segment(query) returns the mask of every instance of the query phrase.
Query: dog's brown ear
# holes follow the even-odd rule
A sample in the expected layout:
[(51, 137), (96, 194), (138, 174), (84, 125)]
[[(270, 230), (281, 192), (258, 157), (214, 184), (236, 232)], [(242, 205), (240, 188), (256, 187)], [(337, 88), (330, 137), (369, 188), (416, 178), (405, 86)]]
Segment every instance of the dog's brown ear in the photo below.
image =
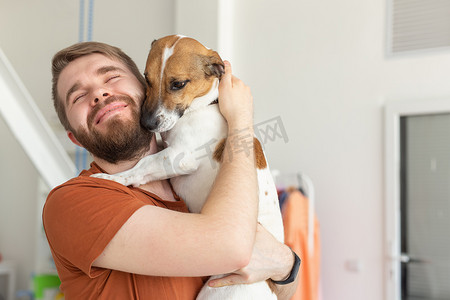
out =
[(224, 64), (222, 60), (217, 52), (211, 50), (209, 54), (210, 55), (201, 55), (201, 59), (204, 71), (206, 76), (214, 76), (220, 79), (221, 79), (222, 75), (225, 73)]

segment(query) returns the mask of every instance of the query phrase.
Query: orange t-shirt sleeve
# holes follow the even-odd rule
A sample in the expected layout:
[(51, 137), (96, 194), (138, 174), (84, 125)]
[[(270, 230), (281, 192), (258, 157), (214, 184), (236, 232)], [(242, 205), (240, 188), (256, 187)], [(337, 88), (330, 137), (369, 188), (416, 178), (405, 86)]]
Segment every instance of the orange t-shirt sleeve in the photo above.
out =
[(145, 205), (125, 189), (121, 189), (119, 184), (113, 182), (105, 184), (105, 179), (99, 184), (95, 178), (77, 178), (52, 190), (47, 199), (43, 213), (44, 228), (53, 254), (59, 257), (67, 269), (75, 267), (92, 278), (104, 270), (102, 269), (91, 267), (93, 262), (102, 252), (117, 232), (135, 211)]

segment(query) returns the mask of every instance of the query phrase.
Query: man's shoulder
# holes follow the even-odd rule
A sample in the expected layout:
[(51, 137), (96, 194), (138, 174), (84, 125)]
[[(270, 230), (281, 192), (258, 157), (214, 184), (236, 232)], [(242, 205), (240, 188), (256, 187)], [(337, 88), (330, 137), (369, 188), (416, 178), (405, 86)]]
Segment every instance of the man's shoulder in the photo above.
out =
[(79, 176), (75, 177), (52, 189), (48, 195), (46, 200), (45, 207), (52, 206), (66, 206), (76, 202), (80, 205), (84, 203), (89, 205), (90, 202), (105, 198), (117, 198), (130, 197), (135, 198), (135, 195), (130, 188), (116, 182), (104, 179), (97, 178), (88, 176), (91, 175), (82, 172)]
[(75, 192), (80, 193), (84, 191), (88, 191), (92, 189), (101, 190), (109, 190), (118, 191), (122, 192), (129, 193), (130, 188), (123, 185), (119, 183), (109, 180), (92, 177), (88, 175), (81, 173), (79, 176), (75, 177), (56, 187), (51, 190), (49, 197), (55, 193), (65, 192), (69, 192), (73, 190)]
[(141, 205), (138, 199), (131, 189), (118, 183), (112, 181), (86, 176), (77, 176), (58, 186), (51, 190), (47, 197), (46, 201), (43, 208), (43, 214), (44, 220), (58, 219), (59, 220), (68, 218), (67, 214), (77, 214), (77, 212), (84, 213), (88, 211), (100, 211), (109, 207), (114, 207), (122, 205), (137, 205)]

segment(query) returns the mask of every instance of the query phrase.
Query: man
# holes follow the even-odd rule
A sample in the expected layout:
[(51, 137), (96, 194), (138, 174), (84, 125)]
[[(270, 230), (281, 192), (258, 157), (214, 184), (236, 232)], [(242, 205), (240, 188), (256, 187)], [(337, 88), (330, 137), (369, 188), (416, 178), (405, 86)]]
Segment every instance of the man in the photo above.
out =
[[(194, 299), (204, 283), (205, 277), (214, 274), (233, 273), (210, 284), (217, 286), (252, 282), (269, 279), (281, 281), (290, 276), (294, 263), (294, 256), (290, 249), (277, 241), (257, 223), (257, 182), (253, 154), (233, 153), (232, 159), (224, 159), (212, 190), (200, 214), (189, 214), (185, 205), (173, 192), (168, 181), (150, 182), (137, 188), (127, 187), (112, 181), (89, 177), (96, 172), (115, 173), (132, 168), (143, 156), (157, 153), (156, 136), (140, 128), (139, 111), (144, 98), (145, 81), (133, 61), (119, 49), (102, 43), (89, 42), (76, 44), (58, 52), (53, 59), (53, 98), (56, 111), (71, 140), (89, 151), (93, 157), (91, 168), (82, 172), (79, 176), (52, 190), (44, 207), (43, 217), (45, 230), (62, 284), (61, 288), (67, 299)], [(227, 63), (219, 89), (220, 109), (227, 121), (230, 133), (247, 128), (248, 133), (252, 133), (253, 111), (250, 89), (231, 74), (231, 66)], [(296, 281), (286, 285), (274, 285), (279, 299), (288, 299), (295, 289)]]

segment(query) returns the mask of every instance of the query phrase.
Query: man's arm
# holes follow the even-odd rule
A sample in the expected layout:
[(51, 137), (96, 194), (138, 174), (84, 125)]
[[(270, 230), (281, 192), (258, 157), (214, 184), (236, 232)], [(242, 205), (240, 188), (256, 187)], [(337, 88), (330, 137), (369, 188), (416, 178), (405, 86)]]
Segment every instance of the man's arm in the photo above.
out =
[[(137, 210), (125, 223), (110, 242), (101, 255), (94, 261), (93, 266), (140, 274), (159, 276), (200, 276), (232, 272), (247, 265), (250, 259), (255, 238), (258, 200), (256, 171), (254, 163), (253, 148), (249, 153), (241, 152), (229, 153), (225, 150), (223, 161), (209, 196), (200, 214), (181, 213), (152, 206), (145, 206)], [(249, 89), (239, 80), (231, 75), (231, 66), (226, 63), (225, 72), (219, 87), (220, 94), (219, 101), (220, 109), (227, 121), (229, 133), (246, 129), (252, 138), (253, 118), (252, 96)]]

